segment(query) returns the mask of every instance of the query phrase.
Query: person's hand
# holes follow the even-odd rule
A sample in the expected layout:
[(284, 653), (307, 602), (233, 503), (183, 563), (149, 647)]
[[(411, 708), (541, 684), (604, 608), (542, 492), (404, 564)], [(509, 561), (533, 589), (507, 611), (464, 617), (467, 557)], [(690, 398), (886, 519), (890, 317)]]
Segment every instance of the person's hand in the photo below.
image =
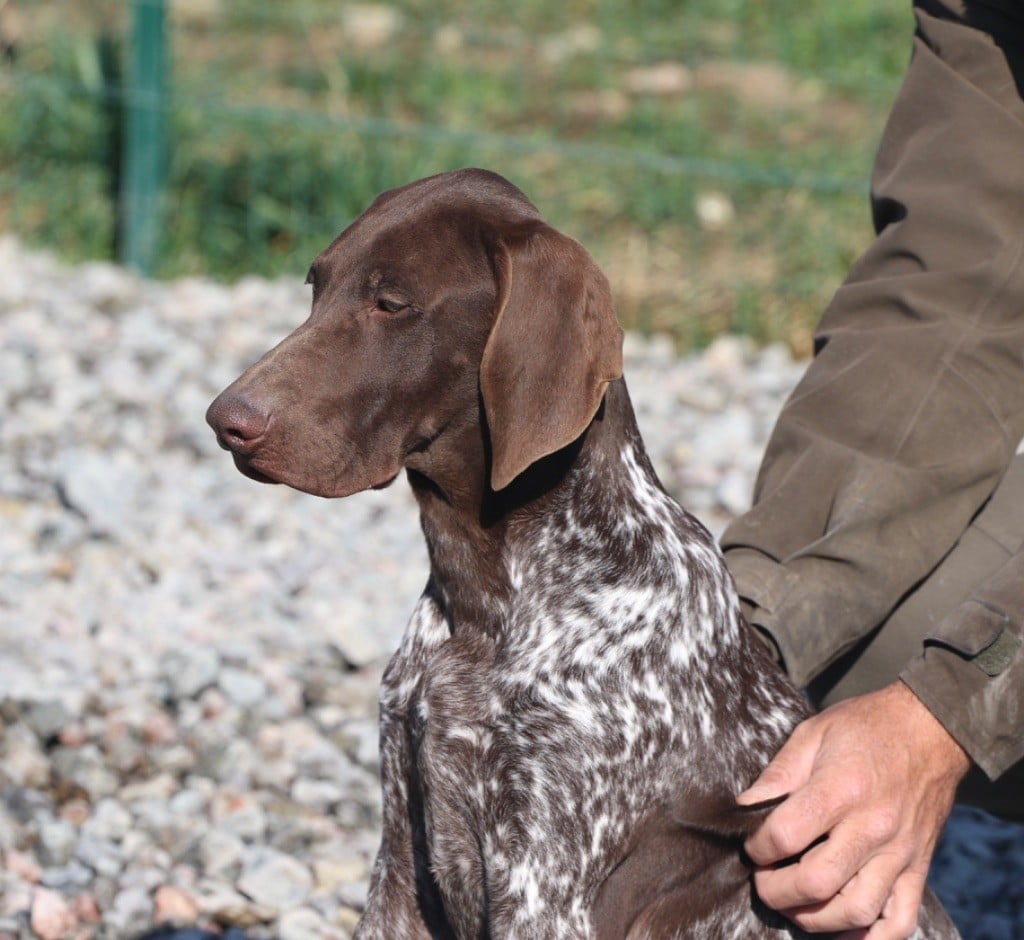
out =
[(844, 931), (843, 940), (902, 940), (913, 933), (935, 844), (951, 809), (956, 786), (970, 766), (970, 758), (906, 685), (898, 681), (876, 692), (839, 703), (801, 723), (755, 783), (737, 799), (745, 806), (789, 794), (746, 842), (745, 849), (756, 866), (754, 885), (762, 901), (809, 932)]

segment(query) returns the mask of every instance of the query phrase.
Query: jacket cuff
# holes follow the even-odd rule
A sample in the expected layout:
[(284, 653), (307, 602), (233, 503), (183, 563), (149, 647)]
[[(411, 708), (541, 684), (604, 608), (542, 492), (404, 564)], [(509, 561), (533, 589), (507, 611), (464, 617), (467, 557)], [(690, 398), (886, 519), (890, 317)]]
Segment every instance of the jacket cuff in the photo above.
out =
[(922, 653), (907, 664), (900, 677), (990, 779), (994, 780), (1024, 756), (1021, 707), (1024, 684), (1024, 653), (1021, 639), (1004, 611), (993, 605), (972, 600), (955, 609), (926, 639)]
[[(736, 585), (747, 620), (775, 652), (775, 657), (798, 686), (803, 687), (857, 641), (858, 636), (849, 625), (856, 620), (856, 613), (844, 599), (844, 591), (849, 588), (828, 564), (815, 564), (816, 559), (804, 559), (791, 570), (755, 549), (738, 547), (725, 550), (725, 558)], [(822, 628), (822, 624), (847, 625), (838, 636)]]
[(793, 681), (802, 687), (809, 680), (815, 665), (806, 653), (809, 644), (801, 642), (799, 625), (795, 629), (791, 618), (779, 617), (778, 612), (783, 609), (787, 597), (795, 584), (795, 580), (785, 567), (757, 550), (746, 548), (734, 548), (725, 551), (724, 556), (737, 588), (743, 612), (749, 624), (777, 662), (781, 665)]

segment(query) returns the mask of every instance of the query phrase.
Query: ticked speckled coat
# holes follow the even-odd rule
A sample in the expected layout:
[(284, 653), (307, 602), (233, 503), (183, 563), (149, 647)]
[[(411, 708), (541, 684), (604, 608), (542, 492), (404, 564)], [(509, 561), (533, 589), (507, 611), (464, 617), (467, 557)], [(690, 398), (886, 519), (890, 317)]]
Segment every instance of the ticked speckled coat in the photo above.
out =
[[(806, 712), (804, 700), (746, 628), (720, 554), (708, 532), (664, 493), (644, 451), (621, 372), (621, 338), (606, 281), (582, 247), (546, 224), (522, 193), (495, 174), (469, 169), (431, 178), (385, 194), (313, 262), (313, 315), (218, 398), (208, 416), (243, 473), (331, 497), (386, 484), (404, 467), (419, 503), (432, 568), (429, 581), (384, 678), (380, 702), (384, 830), (359, 939), (438, 938), (509, 940), (800, 937), (800, 932), (756, 902), (741, 842), (762, 815), (734, 804)], [(955, 937), (955, 930), (929, 895), (918, 937)]]

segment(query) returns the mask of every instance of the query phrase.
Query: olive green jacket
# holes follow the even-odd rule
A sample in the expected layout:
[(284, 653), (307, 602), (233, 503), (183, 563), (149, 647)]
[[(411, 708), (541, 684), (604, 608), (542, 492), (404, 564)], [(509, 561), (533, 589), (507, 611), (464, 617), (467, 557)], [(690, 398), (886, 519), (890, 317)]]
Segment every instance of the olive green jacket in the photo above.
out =
[[(896, 644), (882, 637), (879, 649), (903, 650), (889, 668), (906, 682), (992, 779), (1024, 756), (1024, 461), (1018, 461), (994, 510), (982, 516), (1024, 437), (1024, 15), (1024, 4), (1012, 0), (919, 2), (914, 55), (882, 140), (872, 180), (872, 205), (878, 237), (837, 292), (816, 333), (816, 355), (778, 420), (757, 481), (752, 509), (728, 528), (721, 541), (752, 622), (772, 637), (791, 676), (802, 686), (840, 665), (848, 669), (891, 623), (901, 623)], [(914, 606), (918, 591), (939, 603)], [(905, 607), (916, 616), (895, 617)]]

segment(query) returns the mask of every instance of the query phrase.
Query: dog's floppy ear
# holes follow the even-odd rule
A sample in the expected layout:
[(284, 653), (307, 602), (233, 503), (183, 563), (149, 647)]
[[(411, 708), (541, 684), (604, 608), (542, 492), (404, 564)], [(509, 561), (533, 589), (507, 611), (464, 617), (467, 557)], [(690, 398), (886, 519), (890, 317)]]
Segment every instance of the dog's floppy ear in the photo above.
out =
[(500, 237), (492, 251), (498, 288), (497, 310), (480, 366), (480, 384), (492, 448), (491, 487), (496, 491), (505, 487), (535, 461), (572, 443), (584, 432), (599, 408), (608, 383), (622, 375), (622, 331), (616, 320), (608, 281), (581, 244), (541, 222), (531, 226), (521, 235)]

